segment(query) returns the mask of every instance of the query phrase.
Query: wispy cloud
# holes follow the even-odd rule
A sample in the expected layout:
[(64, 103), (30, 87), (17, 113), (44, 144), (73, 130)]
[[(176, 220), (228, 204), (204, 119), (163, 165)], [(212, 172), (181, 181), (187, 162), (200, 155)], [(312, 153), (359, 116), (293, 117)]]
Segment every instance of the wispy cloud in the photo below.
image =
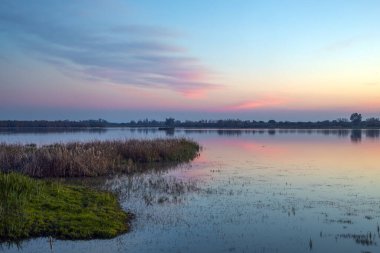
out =
[(246, 101), (236, 104), (228, 106), (225, 109), (229, 111), (234, 111), (253, 110), (263, 108), (267, 108), (275, 106), (278, 106), (284, 103), (285, 103), (284, 99), (274, 98), (267, 98), (263, 99), (260, 99), (248, 101)]
[(208, 89), (194, 89), (196, 90), (191, 89), (189, 90), (184, 90), (183, 92), (184, 96), (190, 99), (202, 99), (206, 97), (206, 92), (207, 94)]
[(127, 35), (132, 34), (144, 37), (170, 37), (175, 38), (181, 36), (181, 33), (162, 27), (149, 26), (145, 25), (119, 25), (110, 29), (110, 32), (115, 33), (113, 32), (120, 33), (124, 33)]
[(0, 10), (0, 28), (6, 36), (13, 38), (17, 44), (40, 59), (44, 59), (66, 73), (78, 77), (89, 79), (134, 86), (164, 88), (188, 94), (189, 92), (203, 90), (218, 86), (211, 81), (213, 72), (202, 64), (198, 58), (188, 56), (187, 50), (170, 42), (176, 39), (179, 33), (160, 27), (126, 24), (107, 24), (91, 26), (82, 20), (80, 16), (67, 17), (63, 19), (56, 18), (55, 14), (65, 12), (64, 4), (58, 4), (54, 1), (44, 2), (42, 8), (29, 9), (27, 4), (16, 1), (5, 1), (4, 1)]

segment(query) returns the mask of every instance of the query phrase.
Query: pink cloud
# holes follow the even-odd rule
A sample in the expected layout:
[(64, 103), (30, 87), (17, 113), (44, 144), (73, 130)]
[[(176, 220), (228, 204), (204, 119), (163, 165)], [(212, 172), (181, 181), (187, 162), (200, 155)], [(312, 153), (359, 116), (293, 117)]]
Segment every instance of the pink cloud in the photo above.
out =
[(185, 97), (191, 99), (199, 99), (206, 98), (207, 96), (207, 90), (205, 89), (198, 89), (194, 90), (186, 90), (182, 92)]
[(256, 100), (252, 101), (248, 101), (226, 107), (225, 109), (228, 110), (232, 111), (237, 110), (251, 110), (260, 108), (271, 107), (283, 104), (285, 102), (284, 99), (274, 98), (268, 98), (264, 99)]

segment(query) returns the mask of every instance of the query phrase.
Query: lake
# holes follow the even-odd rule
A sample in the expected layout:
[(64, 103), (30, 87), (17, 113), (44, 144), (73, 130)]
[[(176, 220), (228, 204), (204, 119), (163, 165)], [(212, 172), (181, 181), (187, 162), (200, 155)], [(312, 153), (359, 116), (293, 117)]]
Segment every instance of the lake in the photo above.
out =
[(80, 179), (80, 183), (92, 184), (118, 193), (123, 207), (136, 214), (131, 232), (110, 240), (70, 241), (54, 240), (51, 247), (47, 238), (38, 238), (23, 242), (19, 245), (1, 245), (1, 252), (138, 252), (333, 252), (380, 252), (379, 224), (380, 220), (380, 130), (210, 130), (180, 129), (170, 132), (147, 129), (112, 128), (80, 131), (0, 131), (0, 142), (13, 143), (35, 143), (39, 145), (60, 142), (136, 138), (163, 138), (184, 137), (196, 140), (204, 147), (199, 157), (193, 163), (132, 176), (119, 175), (108, 178)]

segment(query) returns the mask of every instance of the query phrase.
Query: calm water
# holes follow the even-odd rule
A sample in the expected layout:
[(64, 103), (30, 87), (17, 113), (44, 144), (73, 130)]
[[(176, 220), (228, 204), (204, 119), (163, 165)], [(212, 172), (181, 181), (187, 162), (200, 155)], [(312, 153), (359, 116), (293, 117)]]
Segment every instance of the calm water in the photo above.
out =
[[(131, 232), (111, 240), (73, 241), (53, 241), (53, 252), (248, 252), (380, 252), (379, 222), (380, 224), (380, 146), (379, 131), (319, 130), (310, 131), (282, 130), (176, 130), (173, 134), (151, 129), (108, 129), (95, 131), (11, 133), (0, 131), (0, 142), (44, 144), (58, 142), (132, 138), (180, 137), (184, 136), (199, 141), (203, 147), (202, 155), (190, 164), (157, 173), (149, 173), (132, 177), (120, 176), (107, 179), (91, 179), (87, 181), (119, 193), (123, 207), (137, 214)], [(52, 252), (46, 237), (23, 242), (21, 247), (2, 245), (2, 252)]]

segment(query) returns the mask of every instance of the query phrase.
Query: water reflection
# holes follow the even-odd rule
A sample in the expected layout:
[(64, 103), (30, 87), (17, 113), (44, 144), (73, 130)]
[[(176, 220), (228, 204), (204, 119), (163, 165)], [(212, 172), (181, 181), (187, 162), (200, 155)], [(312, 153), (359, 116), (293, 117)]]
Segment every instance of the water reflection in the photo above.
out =
[(366, 137), (369, 138), (376, 139), (380, 138), (380, 130), (374, 129), (367, 129), (369, 130), (365, 130)]
[[(54, 139), (54, 134), (57, 136), (66, 137), (70, 135), (73, 136), (85, 137), (85, 140), (89, 138), (96, 139), (108, 139), (112, 138), (117, 139), (122, 138), (140, 138), (163, 137), (190, 136), (189, 137), (200, 135), (208, 135), (229, 136), (233, 137), (237, 136), (262, 135), (267, 135), (271, 136), (278, 135), (284, 135), (286, 136), (293, 135), (294, 138), (298, 138), (302, 135), (315, 136), (321, 135), (328, 136), (335, 136), (341, 138), (348, 138), (354, 143), (359, 143), (364, 135), (368, 139), (380, 139), (380, 129), (368, 129), (364, 130), (356, 129), (275, 129), (180, 129), (168, 129), (160, 132), (157, 128), (95, 128), (91, 129), (73, 128), (64, 129), (60, 128), (49, 128), (45, 129), (39, 128), (20, 128), (14, 129), (0, 128), (0, 142), (28, 142), (24, 140), (32, 139), (31, 136), (40, 137), (47, 135), (49, 136), (45, 139)], [(66, 133), (68, 135), (61, 135)]]
[(243, 133), (247, 133), (246, 131), (240, 130), (228, 130), (220, 129), (218, 130), (217, 131), (218, 135), (236, 136), (238, 136), (242, 134)]
[(354, 129), (356, 130), (351, 130), (351, 133), (350, 138), (353, 143), (356, 143), (361, 142), (362, 136), (362, 132), (363, 131), (359, 130)]
[(164, 130), (167, 137), (168, 136), (174, 136), (175, 132), (175, 129), (173, 128), (169, 128), (171, 129), (166, 129)]
[(339, 129), (341, 130), (337, 130), (337, 134), (338, 136), (343, 138), (347, 137), (350, 133), (350, 130), (344, 129)]
[(217, 130), (184, 130), (188, 134), (194, 133), (203, 134), (201, 133), (208, 134), (216, 131), (218, 135), (223, 136), (237, 136), (246, 135), (263, 134), (267, 133), (269, 135), (282, 134), (289, 135), (287, 134), (308, 135), (315, 135), (336, 136), (340, 138), (349, 138), (354, 143), (358, 143), (361, 141), (363, 133), (368, 139), (376, 139), (380, 138), (380, 129), (369, 129), (365, 130), (355, 129), (315, 129), (317, 130), (309, 129), (272, 129), (264, 130), (260, 129), (240, 130), (222, 129)]

